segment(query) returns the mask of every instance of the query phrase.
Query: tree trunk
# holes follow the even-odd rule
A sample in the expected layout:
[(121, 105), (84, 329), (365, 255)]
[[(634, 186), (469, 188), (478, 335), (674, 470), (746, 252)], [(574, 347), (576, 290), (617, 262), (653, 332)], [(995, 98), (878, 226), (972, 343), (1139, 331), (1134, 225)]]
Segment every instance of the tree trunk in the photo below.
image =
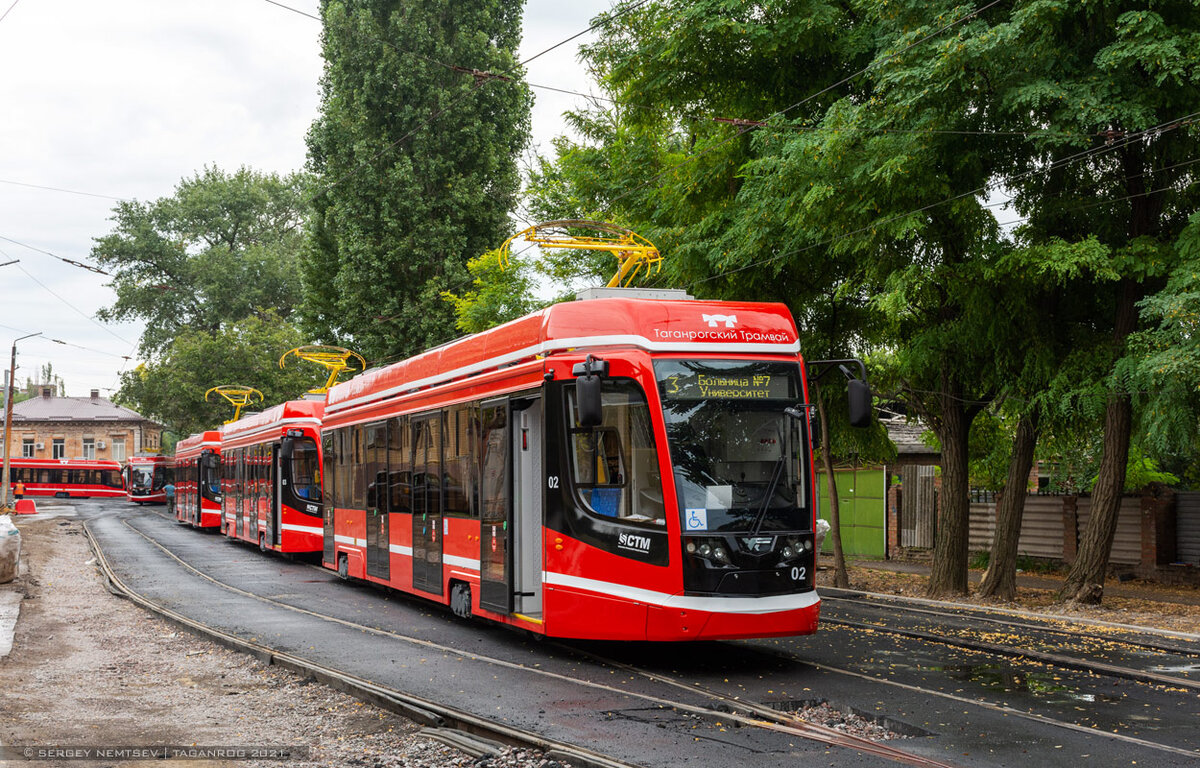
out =
[[(1102, 600), (1105, 576), (1115, 535), (1127, 467), (1132, 418), (1131, 397), (1127, 394), (1114, 392), (1109, 394), (1105, 416), (1102, 455), (1099, 473), (1093, 492), (1089, 521), (1079, 543), (1077, 556), (1058, 595), (1058, 600), (1097, 605)], [(1136, 324), (1137, 314), (1136, 304), (1140, 297), (1140, 286), (1127, 278), (1122, 283), (1114, 329), (1114, 337), (1119, 349)]]
[(822, 460), (826, 476), (830, 508), (830, 540), (832, 545), (834, 562), (834, 582), (836, 587), (845, 589), (850, 587), (840, 532), (840, 507), (830, 450), (831, 442), (828, 416), (823, 402), (821, 398), (819, 385), (814, 382), (810, 384), (810, 391), (817, 407), (821, 433), (821, 446)]
[(970, 418), (961, 395), (961, 387), (943, 384), (940, 426), (937, 431), (942, 447), (942, 484), (939, 496), (938, 527), (936, 534), (931, 574), (927, 592), (930, 597), (967, 595), (969, 500), (968, 456), (968, 437)]
[(997, 505), (997, 518), (988, 568), (983, 577), (978, 592), (980, 596), (1013, 600), (1016, 595), (1015, 575), (1019, 541), (1028, 480), (1033, 461), (1038, 434), (1039, 413), (1036, 406), (1032, 412), (1023, 416), (1018, 423), (1006, 481)]

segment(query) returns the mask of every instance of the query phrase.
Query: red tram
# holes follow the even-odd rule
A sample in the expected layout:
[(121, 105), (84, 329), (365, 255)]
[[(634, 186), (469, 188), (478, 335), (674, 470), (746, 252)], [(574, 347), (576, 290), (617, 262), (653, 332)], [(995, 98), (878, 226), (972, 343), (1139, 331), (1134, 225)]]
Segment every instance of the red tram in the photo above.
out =
[(807, 408), (805, 373), (796, 328), (787, 307), (777, 304), (602, 298), (557, 305), (337, 385), (327, 395), (323, 432), (324, 564), (349, 577), (380, 583), (450, 605), (459, 616), (475, 615), (550, 636), (618, 640), (677, 640), (781, 636), (815, 632), (820, 602), (814, 587), (814, 477)]
[(165, 486), (173, 481), (173, 461), (168, 457), (157, 455), (138, 455), (129, 459), (124, 471), (126, 494), (129, 501), (139, 503), (166, 503), (167, 499)]
[(321, 511), (320, 472), (320, 428), (324, 405), (323, 401), (289, 401), (223, 426), (221, 432), (221, 495), (223, 499), (222, 531), (228, 536), (257, 544), (261, 549), (285, 552), (318, 552), (322, 550), (323, 525)]
[(9, 481), (11, 486), (19, 482), (23, 484), (25, 496), (72, 498), (107, 497), (111, 498), (124, 497), (126, 494), (119, 462), (108, 460), (70, 459), (39, 459), (10, 457)]
[(199, 528), (217, 528), (221, 521), (221, 499), (219, 481), (221, 442), (221, 433), (215, 429), (184, 438), (176, 444), (175, 455), (176, 519)]

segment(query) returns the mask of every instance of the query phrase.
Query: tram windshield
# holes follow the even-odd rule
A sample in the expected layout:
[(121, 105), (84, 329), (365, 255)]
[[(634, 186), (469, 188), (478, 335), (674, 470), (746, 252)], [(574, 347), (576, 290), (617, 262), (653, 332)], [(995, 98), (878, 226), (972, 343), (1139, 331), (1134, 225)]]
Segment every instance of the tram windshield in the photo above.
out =
[(779, 532), (811, 530), (808, 480), (808, 460), (804, 422), (785, 414), (784, 409), (802, 400), (798, 366), (793, 363), (726, 361), (665, 360), (654, 363), (663, 408), (684, 532)]
[(130, 489), (136, 491), (141, 491), (160, 490), (163, 486), (163, 474), (160, 469), (156, 474), (154, 465), (145, 466), (139, 465), (130, 467)]
[(317, 502), (321, 501), (321, 488), (319, 452), (316, 442), (311, 438), (294, 439), (291, 462), (292, 486), (296, 495), (302, 499)]

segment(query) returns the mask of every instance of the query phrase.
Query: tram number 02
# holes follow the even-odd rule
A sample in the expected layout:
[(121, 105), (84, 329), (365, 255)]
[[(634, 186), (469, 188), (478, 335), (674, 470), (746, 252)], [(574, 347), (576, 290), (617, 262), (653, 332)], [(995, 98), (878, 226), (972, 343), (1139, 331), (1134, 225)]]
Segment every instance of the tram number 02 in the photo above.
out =
[(548, 488), (552, 490), (559, 488), (559, 476), (548, 476)]
[(793, 581), (804, 581), (807, 576), (807, 571), (806, 567), (800, 566), (793, 566), (790, 571), (790, 576)]

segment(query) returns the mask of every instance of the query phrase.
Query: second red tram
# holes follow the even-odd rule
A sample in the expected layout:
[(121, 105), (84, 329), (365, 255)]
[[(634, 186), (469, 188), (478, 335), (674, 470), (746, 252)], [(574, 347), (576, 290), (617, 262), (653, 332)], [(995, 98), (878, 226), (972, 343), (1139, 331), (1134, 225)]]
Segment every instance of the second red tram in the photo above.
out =
[(223, 426), (221, 432), (221, 493), (223, 500), (222, 530), (228, 536), (257, 544), (261, 549), (300, 553), (321, 551), (323, 531), (320, 483), (320, 430), (324, 401), (299, 400), (289, 401)]
[(124, 471), (126, 495), (130, 502), (143, 503), (166, 503), (167, 497), (165, 486), (173, 481), (173, 461), (168, 457), (157, 455), (147, 455), (143, 456), (134, 456), (129, 459)]
[(805, 372), (792, 315), (780, 304), (605, 298), (560, 304), (337, 385), (328, 394), (324, 423), (324, 564), (342, 575), (380, 583), (450, 605), (459, 616), (476, 615), (550, 636), (618, 640), (717, 639), (805, 634), (816, 631), (820, 601), (814, 586), (814, 472), (806, 402)]
[(175, 519), (198, 528), (216, 528), (220, 525), (222, 512), (219, 479), (221, 447), (221, 433), (216, 430), (209, 430), (180, 440), (176, 445), (174, 462), (175, 472)]

